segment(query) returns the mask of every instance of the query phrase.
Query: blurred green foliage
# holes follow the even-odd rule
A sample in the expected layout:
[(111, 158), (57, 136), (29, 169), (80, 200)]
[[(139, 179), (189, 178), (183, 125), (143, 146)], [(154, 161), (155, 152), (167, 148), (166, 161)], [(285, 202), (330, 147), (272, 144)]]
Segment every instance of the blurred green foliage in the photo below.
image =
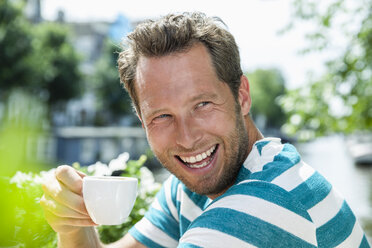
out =
[(1, 0), (0, 6), (0, 101), (5, 98), (12, 88), (21, 88), (33, 94), (49, 104), (53, 106), (62, 104), (67, 100), (81, 95), (82, 75), (78, 68), (80, 60), (69, 39), (69, 30), (61, 24), (44, 22), (39, 24), (33, 24), (29, 22), (23, 14), (25, 1), (17, 0)]
[(343, 51), (339, 51), (337, 56), (329, 59), (326, 64), (326, 73), (319, 78), (309, 79), (309, 84), (299, 89), (289, 91), (287, 95), (281, 99), (282, 106), (290, 116), (289, 120), (284, 129), (291, 134), (297, 134), (304, 139), (309, 139), (319, 135), (329, 134), (333, 132), (351, 133), (356, 131), (371, 130), (372, 126), (372, 8), (372, 2), (367, 0), (354, 1), (346, 0), (314, 1), (294, 0), (292, 6), (293, 18), (287, 29), (289, 30), (299, 23), (311, 23), (313, 28), (305, 35), (309, 42), (307, 46), (302, 49), (304, 53), (325, 51), (337, 48), (337, 41), (343, 40), (345, 44)]
[(18, 89), (11, 91), (3, 107), (0, 116), (0, 175), (5, 176), (12, 176), (17, 170), (26, 171), (38, 171), (39, 169), (46, 168), (47, 165), (42, 165), (41, 161), (37, 161), (36, 157), (32, 149), (33, 142), (36, 138), (46, 136), (49, 125), (47, 118), (47, 111), (45, 105), (38, 98), (23, 90)]
[[(50, 166), (38, 161), (33, 152), (31, 140), (47, 135), (45, 132), (48, 122), (46, 117), (47, 113), (44, 102), (26, 92), (18, 89), (11, 92), (5, 104), (0, 119), (0, 193), (2, 200), (0, 207), (0, 247), (37, 247), (48, 248), (57, 246), (56, 235), (46, 221), (39, 201), (43, 193), (41, 185), (49, 173), (54, 173)], [(141, 156), (137, 161), (128, 161), (125, 169), (122, 173), (123, 176), (136, 177), (140, 179), (139, 194), (134, 208), (130, 216), (125, 223), (119, 226), (103, 226), (98, 228), (102, 241), (108, 243), (116, 240), (123, 236), (131, 226), (141, 219), (152, 201), (159, 187), (153, 180), (152, 173), (142, 167), (146, 160), (146, 156)], [(87, 167), (74, 167), (91, 175), (94, 171), (88, 172)]]
[[(43, 194), (41, 186), (42, 182), (52, 173), (54, 169), (47, 171), (42, 171), (38, 173), (24, 173), (19, 171), (12, 177), (1, 177), (0, 184), (5, 188), (0, 189), (6, 201), (7, 209), (2, 206), (1, 210), (5, 221), (0, 226), (0, 247), (35, 247), (46, 248), (57, 247), (57, 235), (45, 220), (43, 212), (39, 204), (40, 199)], [(132, 226), (142, 218), (153, 200), (160, 186), (152, 181), (146, 185), (146, 173), (152, 173), (142, 168), (146, 160), (146, 156), (142, 156), (137, 160), (131, 160), (127, 162), (127, 165), (121, 176), (135, 177), (139, 179), (139, 192), (133, 209), (130, 215), (123, 224), (114, 226), (101, 226), (97, 227), (100, 238), (103, 243), (110, 243), (118, 240), (123, 237)], [(94, 170), (89, 172), (86, 166), (81, 167), (76, 162), (73, 167), (89, 175), (94, 174)], [(4, 214), (4, 210), (8, 210)]]
[(260, 115), (265, 121), (264, 128), (280, 128), (284, 124), (286, 120), (286, 116), (284, 112), (278, 102), (279, 97), (285, 94), (285, 82), (283, 77), (280, 71), (276, 69), (258, 69), (252, 72), (246, 73), (250, 83), (250, 87), (252, 102), (251, 112), (255, 121)]
[[(120, 83), (120, 80), (117, 65), (118, 56), (121, 49), (118, 45), (114, 44), (112, 40), (106, 39), (104, 43), (104, 50), (102, 56), (97, 62), (95, 72), (92, 76), (92, 86), (99, 100), (97, 107), (98, 112), (102, 114), (110, 115), (110, 118), (103, 118), (99, 119), (97, 125), (112, 125), (110, 119), (117, 123), (121, 117), (125, 115), (133, 117), (132, 121), (136, 122), (137, 118), (133, 111), (130, 98), (128, 94)], [(110, 121), (110, 124), (105, 122)]]
[(39, 240), (45, 240), (41, 243), (45, 244), (49, 242), (43, 234), (50, 232), (51, 229), (44, 225), (46, 222), (43, 215), (40, 211), (38, 200), (41, 195), (41, 187), (32, 182), (25, 181), (27, 187), (20, 184), (14, 184), (10, 182), (12, 176), (18, 171), (28, 172), (35, 171), (39, 171), (48, 167), (46, 164), (40, 163), (32, 152), (32, 140), (46, 135), (43, 127), (47, 125), (46, 120), (46, 110), (43, 104), (35, 97), (24, 91), (18, 89), (12, 91), (4, 105), (3, 113), (0, 116), (0, 193), (2, 200), (0, 208), (0, 247), (12, 247), (19, 244), (21, 240), (23, 244), (36, 244), (33, 246), (26, 245), (25, 247), (39, 247)]
[(43, 193), (41, 186), (42, 180), (40, 174), (34, 173), (23, 173), (19, 172), (7, 182), (11, 193), (15, 197), (14, 208), (14, 225), (8, 225), (9, 229), (14, 230), (13, 234), (7, 238), (16, 247), (33, 247), (48, 248), (57, 247), (57, 236), (56, 234), (46, 221), (42, 210), (39, 203), (41, 197)]

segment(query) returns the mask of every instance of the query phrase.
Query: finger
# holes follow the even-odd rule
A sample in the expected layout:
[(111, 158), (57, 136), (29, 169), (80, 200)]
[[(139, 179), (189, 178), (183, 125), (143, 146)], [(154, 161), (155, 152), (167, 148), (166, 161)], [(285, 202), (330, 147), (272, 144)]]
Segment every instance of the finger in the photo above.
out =
[(43, 189), (46, 195), (50, 197), (57, 202), (65, 206), (74, 210), (79, 213), (86, 215), (88, 215), (84, 202), (83, 197), (71, 191), (62, 183), (57, 180), (52, 180), (48, 183), (50, 184), (45, 184), (43, 185)]
[(85, 174), (76, 170), (70, 166), (64, 165), (57, 167), (55, 174), (57, 179), (62, 182), (65, 186), (75, 193), (81, 195), (82, 195), (82, 178)]
[(82, 179), (83, 178), (88, 175), (86, 175), (86, 174), (78, 170), (76, 170), (76, 171)]
[(89, 215), (82, 214), (71, 209), (55, 201), (50, 197), (47, 195), (43, 195), (43, 196), (40, 201), (40, 205), (46, 210), (54, 214), (55, 216), (67, 218), (75, 218), (86, 219), (90, 219)]
[(44, 214), (46, 219), (50, 225), (54, 227), (63, 226), (70, 226), (81, 227), (96, 226), (98, 225), (91, 220), (92, 219), (80, 218), (69, 218), (67, 217), (65, 218), (54, 215), (53, 213), (47, 210), (43, 212), (45, 213)]

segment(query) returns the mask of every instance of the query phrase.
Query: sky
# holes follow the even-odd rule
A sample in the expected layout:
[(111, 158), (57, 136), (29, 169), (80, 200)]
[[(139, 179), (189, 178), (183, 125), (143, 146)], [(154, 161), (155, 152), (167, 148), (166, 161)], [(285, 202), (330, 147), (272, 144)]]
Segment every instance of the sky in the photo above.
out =
[(289, 23), (291, 17), (290, 0), (227, 0), (223, 1), (215, 0), (189, 0), (185, 1), (167, 0), (135, 0), (127, 1), (109, 0), (99, 1), (77, 0), (42, 0), (42, 14), (45, 19), (55, 20), (58, 10), (64, 10), (66, 20), (78, 22), (103, 21), (114, 21), (120, 12), (132, 21), (138, 21), (143, 19), (154, 18), (164, 15), (170, 12), (200, 11), (212, 16), (218, 16), (226, 23), (230, 31), (234, 35), (240, 50), (243, 72), (259, 69), (277, 68), (282, 72), (288, 88), (296, 88), (306, 83), (306, 75), (311, 72), (315, 75), (320, 75), (324, 69), (323, 64), (326, 59), (324, 55), (317, 54), (305, 55), (299, 55), (299, 50), (305, 47), (304, 31), (301, 27), (282, 35), (277, 33)]

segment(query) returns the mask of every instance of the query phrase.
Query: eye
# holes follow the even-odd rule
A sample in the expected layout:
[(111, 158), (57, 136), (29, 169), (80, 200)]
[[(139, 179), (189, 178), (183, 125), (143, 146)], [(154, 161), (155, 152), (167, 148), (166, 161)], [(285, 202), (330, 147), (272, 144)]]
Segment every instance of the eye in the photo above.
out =
[(158, 123), (156, 122), (160, 122), (166, 120), (171, 117), (169, 114), (162, 114), (158, 116), (156, 116), (153, 120), (153, 122)]
[(201, 108), (211, 104), (211, 102), (205, 101), (203, 102), (202, 102), (198, 104), (197, 104), (196, 108)]

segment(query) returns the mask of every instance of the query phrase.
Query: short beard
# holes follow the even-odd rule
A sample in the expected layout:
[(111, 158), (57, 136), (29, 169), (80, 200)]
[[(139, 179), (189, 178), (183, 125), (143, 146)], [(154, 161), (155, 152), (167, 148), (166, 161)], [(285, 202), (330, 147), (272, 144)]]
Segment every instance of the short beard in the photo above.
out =
[[(236, 132), (232, 133), (229, 137), (228, 141), (230, 144), (231, 154), (226, 154), (229, 159), (226, 163), (228, 164), (220, 178), (217, 178), (218, 181), (213, 188), (207, 188), (202, 190), (194, 191), (195, 192), (202, 195), (217, 195), (222, 193), (234, 184), (241, 168), (245, 160), (247, 155), (247, 151), (249, 144), (249, 138), (247, 132), (245, 128), (244, 121), (241, 115), (240, 107), (239, 105), (237, 110), (236, 108)], [(192, 188), (189, 189), (192, 190)]]
[(227, 141), (225, 141), (229, 143), (229, 154), (225, 154), (225, 159), (224, 163), (226, 163), (222, 175), (217, 178), (203, 178), (200, 182), (207, 181), (212, 183), (203, 188), (198, 188), (197, 185), (193, 185), (187, 181), (187, 179), (181, 175), (177, 175), (172, 169), (174, 165), (166, 163), (166, 160), (162, 161), (162, 155), (157, 157), (161, 164), (171, 173), (176, 176), (179, 180), (183, 182), (187, 188), (196, 193), (202, 195), (217, 195), (222, 193), (234, 184), (241, 167), (242, 166), (247, 155), (247, 150), (249, 146), (249, 138), (246, 130), (239, 103), (237, 103), (235, 107), (236, 121), (235, 125), (236, 127), (234, 131), (227, 136)]

